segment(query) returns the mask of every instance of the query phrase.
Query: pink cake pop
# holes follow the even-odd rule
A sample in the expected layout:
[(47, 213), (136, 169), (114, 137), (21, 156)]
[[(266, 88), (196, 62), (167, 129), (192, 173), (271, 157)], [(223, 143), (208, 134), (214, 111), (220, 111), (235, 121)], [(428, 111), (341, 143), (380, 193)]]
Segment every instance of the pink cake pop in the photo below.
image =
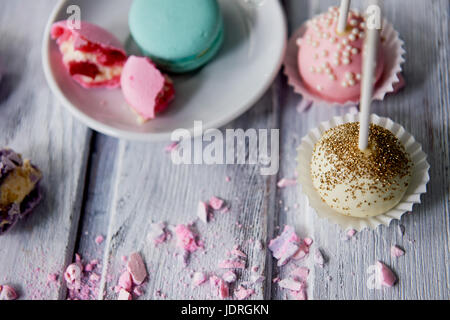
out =
[[(307, 23), (307, 29), (303, 37), (297, 41), (299, 47), (298, 60), (299, 71), (303, 81), (310, 91), (324, 99), (331, 102), (344, 103), (348, 101), (358, 101), (361, 89), (360, 84), (362, 69), (363, 47), (366, 27), (364, 17), (354, 10), (350, 10), (348, 17), (347, 30), (340, 35), (337, 30), (339, 11), (337, 7), (331, 7), (329, 11), (314, 18)], [(380, 45), (376, 73), (376, 82), (380, 79), (383, 73), (384, 65), (383, 51)]]

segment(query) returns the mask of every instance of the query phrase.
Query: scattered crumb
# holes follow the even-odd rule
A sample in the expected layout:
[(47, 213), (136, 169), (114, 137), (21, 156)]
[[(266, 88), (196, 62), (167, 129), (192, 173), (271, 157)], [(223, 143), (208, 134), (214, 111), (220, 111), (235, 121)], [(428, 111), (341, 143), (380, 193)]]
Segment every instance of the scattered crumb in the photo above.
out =
[(229, 271), (225, 273), (222, 277), (225, 282), (230, 283), (230, 284), (235, 282), (237, 279), (237, 278), (236, 274), (232, 271)]
[(288, 179), (282, 178), (277, 184), (278, 188), (284, 188), (296, 185), (297, 183), (298, 182), (294, 179)]
[(140, 285), (146, 280), (147, 276), (147, 271), (145, 265), (141, 256), (139, 253), (134, 253), (130, 255), (127, 265), (127, 269), (129, 273), (130, 273), (133, 280), (134, 284), (139, 285)]
[(386, 287), (390, 287), (394, 286), (397, 281), (397, 278), (392, 270), (384, 264), (382, 262), (378, 261), (377, 263), (379, 279), (379, 283), (384, 286)]
[(95, 243), (98, 245), (102, 244), (104, 241), (104, 237), (100, 235), (95, 238)]
[(252, 289), (247, 289), (241, 285), (241, 287), (240, 285), (236, 291), (235, 290), (235, 295), (238, 300), (243, 300), (247, 299), (256, 292)]
[(208, 279), (206, 275), (202, 272), (197, 272), (193, 275), (192, 282), (194, 286), (199, 286), (206, 282)]
[(224, 204), (224, 201), (221, 199), (217, 197), (213, 196), (209, 201), (209, 205), (215, 210), (221, 210)]
[(403, 256), (405, 253), (405, 251), (399, 247), (397, 246), (392, 246), (391, 249), (391, 256), (397, 258)]
[(8, 285), (0, 285), (0, 301), (8, 301), (15, 300), (18, 298), (18, 294), (16, 292), (14, 288)]

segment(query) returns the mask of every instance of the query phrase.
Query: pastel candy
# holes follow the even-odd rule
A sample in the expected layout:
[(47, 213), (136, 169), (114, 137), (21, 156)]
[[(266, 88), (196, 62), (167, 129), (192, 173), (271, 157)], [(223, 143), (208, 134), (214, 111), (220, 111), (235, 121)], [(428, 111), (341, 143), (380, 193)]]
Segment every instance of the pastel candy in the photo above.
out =
[(160, 68), (172, 72), (187, 72), (198, 68), (209, 62), (218, 52), (224, 40), (224, 33), (223, 22), (219, 6), (216, 0), (191, 0), (187, 1), (173, 0), (134, 0), (129, 15), (129, 26), (134, 39), (145, 55), (149, 56)]

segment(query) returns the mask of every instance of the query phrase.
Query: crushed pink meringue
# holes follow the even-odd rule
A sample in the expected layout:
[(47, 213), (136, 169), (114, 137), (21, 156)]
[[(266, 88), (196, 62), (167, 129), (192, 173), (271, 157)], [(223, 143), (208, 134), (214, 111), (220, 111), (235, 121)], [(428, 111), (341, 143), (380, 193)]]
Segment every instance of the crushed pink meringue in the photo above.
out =
[(379, 279), (379, 283), (384, 286), (386, 287), (390, 287), (394, 286), (397, 281), (397, 278), (392, 270), (384, 264), (382, 262), (378, 261), (377, 263)]
[(218, 266), (221, 269), (245, 269), (246, 264), (245, 263), (244, 261), (238, 260), (223, 260), (225, 261), (221, 261)]
[(347, 231), (347, 239), (350, 239), (354, 237), (357, 232), (356, 230), (352, 229), (351, 229)]
[(239, 300), (243, 300), (247, 299), (253, 295), (254, 293), (255, 295), (255, 290), (251, 289), (247, 289), (241, 285), (235, 291), (235, 297)]
[(392, 246), (391, 249), (391, 256), (397, 258), (403, 256), (405, 253), (405, 251), (399, 247), (397, 246)]
[(210, 277), (210, 285), (215, 295), (221, 299), (225, 299), (229, 297), (229, 288), (226, 282), (222, 279), (214, 275)]
[(177, 246), (182, 249), (190, 253), (194, 252), (200, 249), (203, 249), (203, 244), (199, 241), (197, 241), (197, 238), (189, 228), (185, 225), (179, 224), (181, 225), (176, 226), (175, 231), (175, 233), (177, 237)]
[(279, 287), (285, 289), (287, 289), (293, 291), (299, 291), (302, 289), (303, 285), (303, 283), (299, 281), (294, 280), (289, 278), (285, 279), (284, 279), (278, 282)]
[(231, 254), (235, 256), (240, 257), (246, 259), (247, 257), (247, 256), (244, 252), (243, 253), (240, 249), (238, 245), (236, 245), (236, 247), (235, 245), (231, 251)]
[(130, 293), (124, 289), (120, 289), (119, 294), (117, 300), (128, 300), (128, 301), (132, 300), (132, 296), (131, 293)]
[(214, 196), (209, 200), (209, 204), (213, 210), (221, 210), (223, 208), (224, 202), (223, 200), (217, 197)]
[(295, 280), (306, 281), (309, 275), (310, 271), (308, 268), (304, 267), (298, 267), (296, 268), (290, 272), (290, 277), (294, 279)]
[(133, 281), (135, 285), (140, 285), (146, 280), (148, 273), (147, 275), (147, 270), (140, 254), (136, 252), (137, 253), (132, 253), (129, 258), (127, 264), (127, 269), (128, 271), (131, 275)]
[(277, 184), (278, 188), (284, 188), (296, 185), (297, 183), (298, 182), (294, 179), (290, 179), (282, 178)]
[(133, 281), (131, 275), (128, 271), (124, 271), (126, 272), (123, 272), (119, 279), (118, 283), (118, 287), (128, 292), (131, 292), (133, 285)]
[(194, 273), (192, 280), (193, 285), (195, 286), (199, 286), (205, 283), (208, 279), (206, 275), (202, 272), (198, 272)]
[(277, 265), (282, 266), (286, 264), (291, 258), (300, 259), (306, 256), (309, 250), (307, 245), (297, 236), (293, 227), (286, 225), (281, 235), (270, 241), (269, 245), (269, 249), (272, 251), (273, 255), (278, 261)]
[(16, 292), (14, 288), (8, 285), (0, 285), (0, 301), (10, 301), (15, 300), (18, 298), (18, 294)]
[(72, 264), (67, 267), (65, 272), (64, 273), (64, 278), (66, 282), (68, 290), (79, 290), (81, 287), (81, 277), (83, 269), (83, 268), (80, 262), (77, 262)]
[(209, 205), (204, 202), (199, 202), (197, 212), (197, 216), (200, 220), (201, 221), (205, 223), (205, 224), (208, 223)]
[(237, 279), (237, 278), (236, 274), (232, 271), (229, 271), (225, 273), (222, 277), (225, 282), (230, 283), (230, 284), (235, 282)]

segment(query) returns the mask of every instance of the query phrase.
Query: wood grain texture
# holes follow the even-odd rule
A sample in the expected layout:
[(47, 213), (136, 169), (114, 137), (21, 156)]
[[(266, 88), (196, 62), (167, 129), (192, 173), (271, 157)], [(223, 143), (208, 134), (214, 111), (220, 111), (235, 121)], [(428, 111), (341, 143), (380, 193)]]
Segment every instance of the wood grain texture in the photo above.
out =
[(43, 172), (44, 200), (31, 216), (19, 223), (15, 229), (0, 238), (0, 284), (9, 283), (18, 288), (22, 299), (65, 299), (66, 291), (61, 277), (57, 283), (46, 284), (48, 273), (60, 273), (64, 266), (72, 260), (84, 184), (84, 176), (89, 150), (90, 131), (70, 116), (55, 99), (48, 88), (43, 73), (41, 63), (41, 37), (48, 17), (56, 1), (34, 1), (22, 0), (2, 2), (0, 13), (0, 56), (5, 74), (0, 86), (0, 108), (2, 115), (0, 119), (0, 145), (11, 147), (33, 161)]
[[(392, 22), (406, 44), (407, 56), (404, 72), (407, 83), (406, 89), (373, 107), (373, 112), (388, 117), (400, 123), (422, 143), (431, 165), (431, 181), (428, 187), (428, 192), (423, 198), (423, 204), (414, 206), (414, 213), (403, 218), (401, 222), (406, 228), (405, 236), (399, 236), (397, 220), (389, 227), (380, 227), (375, 231), (363, 231), (350, 241), (341, 240), (345, 234), (337, 227), (317, 218), (298, 191), (293, 189), (285, 190), (280, 197), (284, 206), (290, 206), (298, 200), (300, 210), (285, 213), (279, 208), (280, 222), (295, 224), (301, 234), (312, 236), (317, 246), (321, 248), (329, 261), (324, 269), (316, 267), (310, 289), (310, 298), (319, 299), (449, 299), (449, 231), (448, 214), (449, 170), (448, 125), (449, 121), (448, 50), (448, 1), (385, 1), (387, 19)], [(292, 175), (295, 168), (295, 148), (301, 138), (321, 121), (329, 120), (332, 116), (345, 114), (348, 110), (316, 107), (303, 114), (296, 114), (295, 106), (302, 100), (287, 87), (285, 93), (286, 101), (281, 118), (282, 136), (282, 175)], [(291, 30), (300, 26), (307, 18), (324, 11), (331, 5), (335, 5), (337, 1), (286, 1)], [(394, 269), (400, 280), (398, 285), (391, 289), (371, 290), (367, 288), (367, 268), (379, 259)], [(406, 249), (406, 256), (396, 259), (390, 257), (391, 245), (399, 245)], [(362, 7), (363, 1), (353, 1), (352, 5)], [(274, 292), (276, 298), (284, 298), (280, 292)]]

